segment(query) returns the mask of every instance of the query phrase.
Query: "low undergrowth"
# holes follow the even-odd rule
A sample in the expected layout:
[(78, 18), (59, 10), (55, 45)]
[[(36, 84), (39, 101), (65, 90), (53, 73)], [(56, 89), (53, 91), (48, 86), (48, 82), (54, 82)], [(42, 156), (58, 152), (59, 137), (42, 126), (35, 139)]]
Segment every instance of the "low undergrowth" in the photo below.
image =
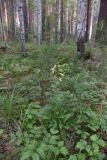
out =
[(30, 44), (28, 45), (29, 51), (29, 57), (22, 59), (17, 52), (18, 50), (13, 49), (15, 53), (11, 53), (12, 49), (5, 54), (1, 53), (0, 66), (0, 159), (17, 160), (89, 160), (103, 160), (107, 158), (107, 111), (106, 107), (107, 101), (107, 90), (105, 73), (106, 63), (102, 63), (102, 68), (95, 70), (89, 69), (86, 64), (78, 60), (75, 56), (76, 49), (75, 45), (61, 46), (53, 46), (43, 45), (40, 49)]

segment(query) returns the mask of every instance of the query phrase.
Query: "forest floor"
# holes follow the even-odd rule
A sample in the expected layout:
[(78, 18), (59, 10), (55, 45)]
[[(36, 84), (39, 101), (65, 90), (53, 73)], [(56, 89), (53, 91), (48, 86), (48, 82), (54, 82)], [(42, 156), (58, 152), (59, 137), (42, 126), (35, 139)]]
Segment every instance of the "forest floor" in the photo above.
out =
[(103, 46), (98, 47), (97, 45), (93, 47), (87, 45), (87, 49), (86, 50), (87, 54), (91, 53), (91, 58), (84, 60), (79, 60), (76, 56), (76, 46), (74, 43), (70, 45), (49, 46), (45, 45), (39, 48), (37, 46), (30, 44), (27, 45), (28, 49), (28, 57), (22, 58), (20, 54), (19, 47), (16, 45), (9, 48), (4, 51), (0, 49), (0, 160), (44, 160), (102, 160), (106, 160), (107, 148), (107, 71), (107, 47)]

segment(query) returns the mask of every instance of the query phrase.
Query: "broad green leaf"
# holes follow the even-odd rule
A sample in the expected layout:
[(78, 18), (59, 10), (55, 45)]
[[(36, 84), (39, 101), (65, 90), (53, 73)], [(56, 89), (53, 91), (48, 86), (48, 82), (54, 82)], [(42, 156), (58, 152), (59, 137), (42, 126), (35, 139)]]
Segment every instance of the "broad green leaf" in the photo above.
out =
[(89, 138), (93, 141), (97, 141), (99, 139), (97, 135), (95, 134), (93, 135)]
[(78, 159), (79, 160), (85, 160), (86, 158), (85, 154), (80, 153), (80, 154), (77, 155)]
[(78, 160), (76, 155), (71, 155), (69, 159), (67, 160)]
[(50, 140), (49, 139), (49, 144), (53, 144), (53, 145), (57, 144), (57, 140), (52, 136)]
[(93, 155), (93, 151), (90, 151), (89, 154), (91, 157)]
[(99, 152), (99, 145), (97, 143), (93, 143), (92, 146), (94, 150), (95, 154), (97, 152)]
[(32, 119), (33, 116), (30, 114), (28, 114), (27, 117), (28, 119)]
[(88, 144), (85, 149), (88, 153), (90, 152), (91, 148), (90, 144), (89, 146)]
[(4, 134), (3, 133), (3, 129), (0, 129), (0, 135)]
[(54, 129), (55, 128), (51, 128), (50, 130), (51, 134), (55, 134), (59, 133), (59, 131)]
[(81, 150), (86, 148), (84, 147), (88, 144), (87, 143), (85, 140), (81, 140), (81, 141), (77, 143), (76, 147), (80, 149)]
[(37, 149), (38, 154), (44, 159), (45, 159), (45, 153), (43, 149), (43, 147), (42, 149), (41, 147)]
[(77, 130), (76, 133), (78, 134), (82, 134), (82, 130)]
[(59, 155), (60, 151), (60, 149), (59, 148), (52, 145), (47, 146), (49, 147), (48, 150), (49, 150), (55, 154), (56, 156)]
[(32, 160), (40, 160), (40, 158), (38, 154), (37, 153), (33, 153), (35, 154), (32, 154)]
[(68, 149), (66, 147), (62, 147), (60, 150), (60, 151), (63, 155), (67, 155), (68, 153)]
[(64, 146), (64, 141), (59, 141), (58, 143), (58, 147), (60, 147)]
[(93, 131), (97, 131), (99, 129), (99, 125), (95, 125), (97, 126), (93, 125), (95, 126), (89, 125), (87, 126)]
[(42, 142), (41, 147), (44, 151), (47, 149), (47, 145), (44, 143), (43, 144)]
[(28, 157), (29, 159), (32, 155), (32, 152), (28, 150), (29, 151), (24, 152), (21, 158), (21, 160), (28, 160)]
[(105, 141), (103, 139), (99, 139), (97, 142), (101, 147), (105, 147)]
[(60, 151), (61, 150), (57, 147), (54, 147), (54, 153), (56, 156), (59, 155)]
[(98, 160), (104, 160), (105, 158), (105, 154), (103, 153), (99, 153), (99, 155)]
[(52, 145), (48, 145), (48, 149), (52, 152), (54, 152), (54, 146)]

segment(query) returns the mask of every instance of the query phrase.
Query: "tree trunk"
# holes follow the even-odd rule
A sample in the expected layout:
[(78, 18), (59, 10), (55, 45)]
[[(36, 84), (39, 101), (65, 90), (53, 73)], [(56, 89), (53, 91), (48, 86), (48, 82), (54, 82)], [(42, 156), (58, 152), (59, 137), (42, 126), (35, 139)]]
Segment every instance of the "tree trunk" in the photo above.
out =
[(73, 8), (70, 14), (70, 21), (69, 19), (70, 23), (69, 26), (70, 24), (70, 39), (71, 39), (73, 35), (73, 31), (74, 19), (74, 10)]
[(59, 0), (58, 9), (58, 40), (60, 43), (60, 38), (61, 26), (61, 18), (60, 20), (61, 14), (61, 0)]
[(56, 45), (58, 42), (58, 22), (59, 18), (58, 20), (59, 13), (58, 15), (59, 9), (59, 0), (56, 0), (56, 2), (55, 9), (56, 7), (55, 12), (55, 41)]
[(61, 24), (60, 29), (60, 43), (63, 43), (64, 39), (64, 2), (65, 1), (61, 0), (61, 8), (60, 21), (60, 26)]
[(15, 38), (15, 24), (14, 11), (14, 5), (15, 1), (11, 0), (9, 0), (8, 3), (8, 40), (14, 40)]
[(35, 0), (36, 9), (37, 23), (37, 35), (36, 36), (37, 40), (37, 44), (40, 45), (42, 41), (42, 1), (40, 0)]
[(23, 7), (24, 19), (25, 33), (25, 38), (27, 42), (28, 38), (28, 27), (29, 29), (28, 24), (28, 15), (27, 11), (28, 13), (27, 5), (27, 1), (25, 0), (23, 0)]
[(22, 56), (26, 56), (25, 49), (25, 33), (24, 20), (23, 9), (23, 5), (22, 0), (18, 0), (18, 12), (19, 16), (20, 30), (20, 42), (21, 46)]
[(80, 57), (84, 57), (85, 51), (85, 34), (86, 20), (86, 0), (79, 0), (79, 14), (78, 21), (77, 36), (77, 52), (79, 52), (80, 56)]
[(7, 1), (6, 0), (2, 0), (2, 17), (4, 18), (2, 18), (4, 30), (4, 40), (7, 41), (8, 39), (8, 33), (7, 35), (8, 31), (8, 25), (7, 12)]
[(1, 35), (0, 36), (2, 40), (5, 40), (4, 35), (4, 29), (3, 22), (2, 9), (2, 2), (3, 4), (2, 0), (0, 0), (0, 17), (1, 29)]
[(42, 0), (42, 41), (45, 41), (46, 37), (46, 0)]
[(32, 24), (32, 18), (33, 12), (32, 14), (33, 10), (32, 12), (32, 7), (29, 0), (27, 0), (27, 7), (29, 8), (27, 8), (29, 12), (26, 13), (28, 13), (27, 17), (28, 15), (29, 28), (30, 31), (32, 31), (32, 27), (33, 29)]
[(66, 42), (68, 42), (69, 38), (69, 11), (68, 2), (66, 5)]
[(90, 29), (91, 25), (92, 11), (92, 0), (88, 0), (87, 3), (87, 16), (86, 29), (86, 34), (85, 41), (88, 42), (90, 38)]
[(96, 35), (96, 40), (103, 40), (107, 41), (107, 0), (101, 0), (100, 3), (100, 7), (98, 21), (98, 25)]

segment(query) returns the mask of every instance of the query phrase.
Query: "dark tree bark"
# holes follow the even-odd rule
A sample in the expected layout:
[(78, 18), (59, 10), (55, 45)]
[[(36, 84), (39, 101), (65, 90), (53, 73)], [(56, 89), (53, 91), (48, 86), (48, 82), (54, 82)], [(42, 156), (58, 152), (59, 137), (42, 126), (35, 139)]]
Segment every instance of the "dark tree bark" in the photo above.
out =
[(46, 0), (42, 0), (42, 41), (45, 41), (46, 37)]
[(51, 19), (50, 21), (51, 17), (49, 16), (47, 17), (46, 30), (47, 30), (46, 39), (47, 42), (50, 43), (51, 37)]
[(98, 25), (96, 35), (96, 40), (100, 40), (102, 37), (102, 39), (107, 41), (107, 0), (101, 0), (100, 3), (100, 7), (98, 21)]
[(83, 58), (85, 53), (85, 41), (84, 37), (82, 37), (78, 39), (77, 42), (77, 52), (80, 52), (80, 56), (79, 54), (80, 58)]
[(15, 1), (11, 0), (9, 0), (8, 3), (8, 40), (14, 40), (15, 38), (15, 23), (14, 10), (14, 5)]
[(61, 13), (60, 17), (61, 15), (60, 20), (61, 25), (60, 32), (60, 42), (61, 44), (64, 40), (64, 2), (65, 1), (61, 0)]
[(60, 19), (58, 19), (59, 5), (59, 0), (56, 0), (55, 9), (55, 42), (57, 45), (58, 41), (58, 20)]
[(25, 39), (28, 40), (28, 28), (29, 30), (28, 22), (28, 18), (27, 14), (28, 16), (27, 10), (28, 12), (27, 7), (27, 5), (26, 0), (23, 0), (23, 9), (24, 15), (24, 19), (25, 33)]

